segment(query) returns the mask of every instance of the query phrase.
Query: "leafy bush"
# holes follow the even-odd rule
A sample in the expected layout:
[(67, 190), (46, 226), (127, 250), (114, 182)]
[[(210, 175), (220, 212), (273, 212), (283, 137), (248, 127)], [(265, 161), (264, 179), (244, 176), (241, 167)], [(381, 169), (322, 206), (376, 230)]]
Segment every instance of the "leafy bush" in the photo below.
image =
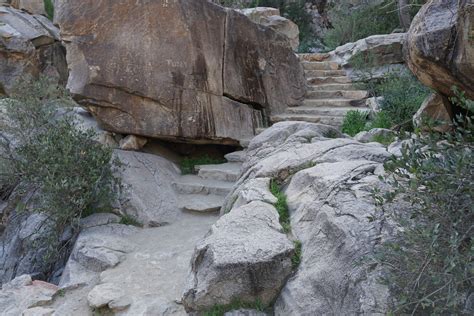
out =
[(430, 91), (427, 87), (423, 86), (412, 74), (407, 72), (397, 72), (388, 74), (376, 88), (377, 95), (384, 97), (381, 107), (386, 119), (390, 121), (392, 126), (399, 125), (407, 130), (413, 130), (412, 118), (428, 95), (429, 95)]
[[(464, 303), (474, 285), (474, 245), (473, 241), (474, 213), (472, 199), (474, 192), (474, 127), (473, 123), (474, 101), (466, 100), (462, 94), (452, 100), (466, 110), (470, 111), (469, 116), (463, 118), (459, 117), (453, 133), (421, 135), (413, 145), (403, 148), (401, 158), (394, 159), (385, 165), (390, 175), (386, 180), (392, 189), (386, 194), (376, 194), (377, 200), (383, 208), (383, 216), (389, 217), (398, 225), (397, 236), (383, 243), (374, 259), (386, 270), (384, 281), (389, 287), (397, 300), (392, 314), (451, 315), (463, 314)], [(404, 211), (391, 211), (390, 205), (396, 198), (405, 200), (408, 205)]]
[(54, 5), (53, 0), (44, 0), (44, 7), (47, 15), (50, 20), (53, 20), (54, 16)]
[(408, 131), (413, 131), (412, 118), (431, 91), (419, 82), (416, 77), (406, 71), (388, 73), (383, 79), (379, 80), (370, 79), (360, 88), (368, 89), (373, 96), (382, 96), (381, 108), (380, 112), (376, 113), (373, 119), (368, 122), (366, 116), (362, 113), (357, 113), (349, 112), (344, 119), (342, 128), (344, 132), (352, 136), (363, 130), (369, 130), (375, 128), (391, 128), (396, 127)]
[(395, 29), (399, 27), (399, 20), (396, 5), (394, 1), (385, 1), (380, 4), (371, 4), (363, 6), (357, 9), (353, 9), (343, 5), (340, 9), (330, 10), (330, 18), (334, 28), (327, 31), (323, 41), (326, 46), (331, 50), (341, 45), (359, 40), (375, 34), (386, 34), (390, 33)]
[(367, 122), (367, 113), (360, 111), (354, 110), (352, 110), (348, 112), (344, 118), (343, 123), (341, 128), (343, 133), (345, 133), (351, 136), (354, 136), (365, 129)]
[(107, 211), (111, 209), (111, 203), (118, 180), (112, 175), (118, 166), (112, 159), (112, 150), (93, 141), (94, 134), (92, 130), (83, 131), (78, 129), (71, 115), (59, 115), (58, 106), (70, 103), (64, 89), (52, 85), (47, 79), (43, 78), (36, 82), (23, 82), (17, 86), (10, 99), (3, 99), (9, 123), (0, 138), (1, 154), (3, 160), (8, 166), (0, 177), (2, 183), (19, 183), (19, 189), (32, 190), (39, 192), (34, 211), (46, 214), (55, 224), (55, 233), (59, 235), (66, 226), (71, 225), (75, 228), (78, 220), (85, 215), (99, 211)]

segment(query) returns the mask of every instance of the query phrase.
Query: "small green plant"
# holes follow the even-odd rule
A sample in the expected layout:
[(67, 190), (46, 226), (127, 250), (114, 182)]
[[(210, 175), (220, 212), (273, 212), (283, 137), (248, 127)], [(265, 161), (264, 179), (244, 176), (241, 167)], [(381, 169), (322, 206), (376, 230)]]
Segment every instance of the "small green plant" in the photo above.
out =
[(185, 158), (181, 161), (180, 166), (181, 171), (184, 175), (188, 174), (192, 174), (196, 173), (195, 167), (199, 165), (214, 164), (221, 164), (226, 162), (226, 160), (224, 159), (216, 158), (212, 158), (208, 156), (201, 156), (203, 157), (191, 158)]
[(279, 220), (285, 232), (287, 233), (291, 232), (291, 227), (290, 216), (286, 197), (284, 193), (282, 192), (280, 187), (276, 181), (272, 180), (270, 184), (270, 190), (273, 195), (277, 198), (277, 202), (274, 205), (278, 212), (279, 216)]
[(343, 133), (345, 133), (351, 136), (354, 136), (365, 129), (367, 122), (367, 118), (368, 116), (366, 112), (359, 111), (355, 110), (352, 110), (348, 112), (344, 118), (343, 123), (341, 128)]
[(44, 0), (44, 7), (47, 15), (50, 20), (53, 20), (54, 16), (54, 5), (53, 0)]
[[(466, 298), (472, 291), (474, 284), (474, 242), (473, 238), (474, 218), (474, 210), (472, 200), (474, 193), (474, 115), (474, 101), (466, 99), (462, 93), (457, 92), (457, 96), (451, 100), (465, 111), (464, 115), (459, 115), (454, 122), (454, 129), (446, 133), (435, 132), (421, 135), (408, 147), (402, 148), (402, 157), (394, 158), (385, 165), (388, 175), (385, 180), (391, 190), (375, 193), (376, 200), (381, 209), (380, 217), (389, 217), (397, 226), (396, 235), (382, 243), (373, 260), (381, 265), (384, 270), (383, 283), (387, 285), (396, 299), (392, 314), (397, 315), (463, 315)], [(393, 202), (400, 204), (401, 200), (405, 202), (403, 210), (391, 207)]]
[(301, 262), (302, 248), (302, 243), (298, 240), (296, 240), (295, 242), (294, 240), (295, 252), (291, 259), (293, 269), (297, 269)]
[(138, 227), (143, 227), (143, 224), (142, 224), (137, 220), (133, 217), (129, 215), (125, 214), (122, 214), (120, 218), (120, 224), (133, 226)]
[(263, 312), (263, 310), (264, 312), (266, 307), (259, 301), (261, 300), (257, 300), (253, 303), (246, 303), (238, 301), (235, 301), (230, 304), (226, 305), (216, 305), (211, 309), (210, 310), (203, 313), (203, 316), (223, 316), (226, 312), (234, 310), (243, 309), (252, 309)]

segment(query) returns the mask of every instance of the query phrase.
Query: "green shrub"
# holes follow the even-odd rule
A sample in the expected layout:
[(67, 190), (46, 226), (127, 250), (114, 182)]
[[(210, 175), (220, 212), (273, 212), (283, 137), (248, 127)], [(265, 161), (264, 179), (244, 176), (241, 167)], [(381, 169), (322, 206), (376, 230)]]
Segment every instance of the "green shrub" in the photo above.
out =
[(44, 7), (47, 15), (50, 20), (53, 20), (54, 16), (54, 5), (53, 0), (44, 0)]
[(376, 86), (376, 92), (378, 96), (383, 96), (384, 100), (382, 101), (381, 108), (384, 113), (386, 119), (390, 121), (392, 126), (398, 125), (407, 130), (413, 130), (412, 119), (414, 115), (417, 111), (430, 92), (428, 88), (422, 85), (411, 73), (405, 72), (395, 72), (389, 74), (383, 79), (381, 83)]
[(351, 110), (345, 115), (341, 129), (342, 129), (342, 132), (347, 134), (351, 136), (354, 136), (365, 129), (367, 122), (367, 113), (365, 112), (355, 110)]
[(390, 33), (395, 29), (399, 27), (399, 20), (395, 2), (393, 1), (385, 1), (380, 4), (372, 4), (361, 6), (357, 9), (352, 9), (344, 5), (338, 10), (331, 10), (329, 15), (334, 28), (327, 31), (322, 42), (331, 50), (341, 45), (359, 40), (375, 34), (386, 34)]
[(366, 129), (369, 130), (375, 128), (384, 128), (389, 129), (395, 125), (387, 112), (383, 111), (381, 111), (376, 113), (374, 117), (368, 124)]
[(199, 157), (195, 158), (184, 158), (180, 163), (180, 168), (183, 175), (196, 173), (195, 167), (199, 165), (216, 164), (221, 164), (226, 162), (226, 159), (212, 158), (206, 155), (206, 156)]
[(291, 227), (290, 216), (286, 197), (284, 193), (282, 192), (280, 187), (276, 181), (272, 180), (270, 186), (270, 190), (273, 195), (277, 198), (277, 201), (275, 205), (274, 205), (278, 212), (279, 216), (279, 220), (285, 232), (289, 233), (290, 231), (291, 233)]
[[(458, 118), (455, 131), (449, 133), (422, 135), (412, 146), (403, 148), (401, 158), (394, 159), (385, 165), (390, 175), (385, 179), (391, 188), (386, 194), (376, 193), (376, 198), (382, 207), (381, 216), (391, 218), (398, 226), (397, 235), (383, 243), (374, 259), (385, 270), (383, 282), (389, 286), (396, 299), (393, 315), (462, 315), (466, 298), (474, 286), (474, 242), (473, 238), (474, 210), (472, 199), (474, 192), (474, 127), (473, 122), (474, 102), (466, 99), (460, 94), (453, 101), (463, 108), (471, 110), (470, 117)], [(404, 211), (395, 211), (391, 206), (391, 202), (405, 200)]]
[[(20, 183), (19, 187), (40, 193), (34, 211), (44, 213), (55, 223), (55, 234), (60, 234), (66, 226), (71, 225), (76, 228), (79, 219), (85, 215), (100, 211), (110, 211), (115, 189), (119, 181), (112, 175), (118, 166), (112, 159), (112, 150), (93, 141), (94, 134), (92, 130), (82, 131), (77, 128), (73, 118), (68, 115), (59, 115), (58, 106), (66, 104), (70, 101), (62, 88), (53, 85), (45, 78), (35, 82), (22, 82), (17, 86), (10, 99), (3, 100), (10, 123), (4, 132), (7, 137), (0, 137), (1, 154), (8, 165), (1, 177), (1, 182)], [(12, 136), (17, 143), (11, 144), (8, 135)]]

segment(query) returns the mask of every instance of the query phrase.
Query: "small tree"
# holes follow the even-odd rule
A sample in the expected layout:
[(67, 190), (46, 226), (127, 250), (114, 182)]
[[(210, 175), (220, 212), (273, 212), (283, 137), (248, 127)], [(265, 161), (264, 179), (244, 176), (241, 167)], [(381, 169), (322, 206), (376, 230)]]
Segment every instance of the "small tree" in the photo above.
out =
[[(56, 241), (67, 226), (78, 228), (79, 218), (94, 212), (110, 209), (117, 181), (113, 174), (118, 165), (112, 159), (112, 150), (101, 145), (93, 140), (94, 134), (92, 130), (83, 131), (77, 127), (74, 118), (67, 114), (60, 114), (57, 108), (73, 104), (63, 89), (51, 84), (48, 79), (43, 78), (35, 82), (24, 81), (18, 85), (9, 98), (2, 101), (6, 114), (6, 126), (2, 127), (0, 141), (0, 159), (3, 168), (0, 172), (0, 182), (6, 186), (14, 184), (18, 192), (37, 192), (33, 211), (45, 214), (54, 225), (50, 232), (52, 242)], [(56, 250), (54, 243), (50, 249)], [(54, 261), (54, 255), (50, 259)]]
[[(455, 122), (455, 131), (451, 133), (422, 135), (408, 147), (403, 148), (401, 158), (392, 160), (385, 166), (390, 175), (385, 179), (392, 189), (384, 195), (377, 194), (376, 198), (384, 211), (383, 215), (393, 220), (399, 228), (395, 237), (383, 243), (374, 259), (384, 267), (386, 273), (384, 280), (396, 298), (393, 314), (462, 315), (466, 299), (474, 285), (474, 205), (472, 200), (474, 192), (474, 127), (473, 122), (474, 102), (465, 98), (463, 94), (459, 94), (452, 101), (469, 112), (465, 117), (459, 116)], [(391, 211), (391, 204), (396, 198), (405, 200), (409, 205), (402, 211)]]

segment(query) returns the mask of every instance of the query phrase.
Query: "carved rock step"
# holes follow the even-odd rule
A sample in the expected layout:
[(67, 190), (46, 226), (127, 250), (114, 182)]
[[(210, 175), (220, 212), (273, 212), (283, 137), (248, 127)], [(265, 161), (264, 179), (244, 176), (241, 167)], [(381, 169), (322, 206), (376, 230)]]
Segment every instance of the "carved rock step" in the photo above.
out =
[(222, 181), (236, 182), (240, 176), (241, 168), (241, 163), (228, 163), (211, 165), (201, 165), (195, 167), (198, 172), (198, 176), (204, 179), (212, 179)]
[(322, 62), (310, 62), (305, 61), (301, 63), (304, 69), (305, 70), (338, 70), (340, 69), (340, 65), (338, 63), (334, 62), (326, 62), (328, 61)]
[(318, 123), (338, 127), (342, 124), (343, 116), (324, 116), (308, 114), (282, 114), (271, 117), (271, 121), (274, 123), (285, 121), (302, 121), (312, 123)]
[(359, 90), (337, 90), (333, 91), (309, 91), (307, 94), (306, 99), (328, 99), (332, 98), (339, 99), (343, 98), (352, 99), (363, 99), (368, 97), (368, 93), (367, 91)]
[(184, 175), (179, 178), (179, 180), (173, 183), (173, 188), (180, 194), (191, 194), (214, 195), (225, 196), (232, 190), (233, 183), (225, 181), (221, 181), (208, 179), (204, 179), (198, 176), (194, 175)]
[(236, 162), (243, 163), (245, 159), (245, 155), (246, 155), (245, 151), (237, 151), (228, 154), (224, 156), (227, 161), (230, 162)]
[(321, 77), (311, 77), (307, 79), (307, 83), (311, 85), (327, 84), (332, 83), (347, 84), (352, 82), (350, 78), (345, 76), (339, 77), (327, 76), (323, 76)]
[(353, 84), (349, 83), (342, 84), (334, 83), (328, 83), (330, 84), (326, 84), (308, 85), (307, 87), (309, 92), (312, 91), (333, 91), (346, 90), (344, 91), (351, 90), (356, 90), (356, 88)]
[(365, 104), (364, 100), (356, 99), (307, 99), (303, 101), (303, 106), (312, 107), (347, 107), (356, 106), (360, 104)]
[(299, 115), (304, 114), (308, 114), (320, 116), (340, 116), (342, 117), (346, 115), (346, 113), (352, 110), (356, 110), (360, 111), (369, 112), (369, 108), (347, 107), (314, 107), (302, 106), (300, 107), (288, 108), (286, 112), (289, 114), (295, 114)]
[(210, 194), (212, 195), (192, 194), (187, 194), (185, 195), (180, 195), (179, 200), (178, 207), (185, 211), (204, 213), (217, 212), (220, 210), (224, 202), (225, 196), (220, 195), (216, 195)]
[(306, 77), (320, 77), (339, 76), (346, 76), (346, 72), (343, 70), (307, 70), (305, 71)]

